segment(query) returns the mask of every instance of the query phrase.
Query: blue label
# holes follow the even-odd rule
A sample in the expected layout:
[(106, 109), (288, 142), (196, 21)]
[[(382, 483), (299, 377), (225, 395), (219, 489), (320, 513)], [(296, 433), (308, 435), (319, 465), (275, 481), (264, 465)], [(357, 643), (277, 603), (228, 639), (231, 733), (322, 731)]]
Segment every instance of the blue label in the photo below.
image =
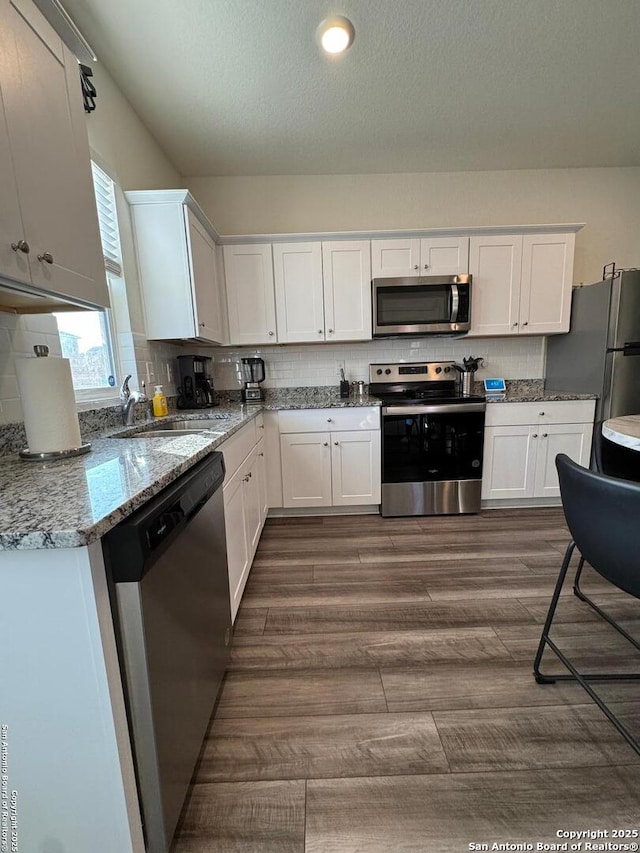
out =
[(484, 386), (486, 391), (505, 392), (506, 388), (506, 384), (504, 378), (491, 378), (484, 380)]

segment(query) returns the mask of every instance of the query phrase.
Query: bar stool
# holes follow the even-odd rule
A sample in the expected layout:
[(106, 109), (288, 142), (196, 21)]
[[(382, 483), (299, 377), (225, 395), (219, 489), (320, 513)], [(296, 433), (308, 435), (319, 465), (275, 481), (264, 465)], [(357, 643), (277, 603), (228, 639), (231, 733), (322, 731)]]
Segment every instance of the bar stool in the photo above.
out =
[[(600, 576), (619, 589), (640, 599), (640, 484), (608, 476), (580, 467), (563, 453), (556, 457), (564, 514), (572, 539), (566, 550), (545, 622), (534, 663), (534, 677), (539, 684), (549, 684), (558, 681), (577, 681), (585, 690), (636, 752), (640, 755), (640, 743), (616, 716), (591, 686), (590, 682), (640, 680), (640, 673), (581, 673), (549, 636), (552, 623), (573, 552), (577, 548), (580, 554), (580, 561), (574, 584), (574, 593), (629, 642), (635, 649), (640, 650), (640, 644), (580, 589), (579, 579), (585, 559)], [(542, 657), (547, 645), (568, 669), (570, 674), (546, 675), (540, 671)]]

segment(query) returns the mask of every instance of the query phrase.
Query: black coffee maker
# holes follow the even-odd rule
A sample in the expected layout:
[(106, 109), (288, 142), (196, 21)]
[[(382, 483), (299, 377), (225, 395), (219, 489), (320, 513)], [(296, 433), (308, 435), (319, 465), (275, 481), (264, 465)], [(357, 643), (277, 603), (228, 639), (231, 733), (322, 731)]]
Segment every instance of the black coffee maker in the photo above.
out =
[(207, 408), (217, 405), (214, 399), (214, 391), (213, 382), (210, 375), (210, 363), (212, 359), (208, 357), (193, 355), (177, 356), (179, 381), (177, 407), (180, 409)]

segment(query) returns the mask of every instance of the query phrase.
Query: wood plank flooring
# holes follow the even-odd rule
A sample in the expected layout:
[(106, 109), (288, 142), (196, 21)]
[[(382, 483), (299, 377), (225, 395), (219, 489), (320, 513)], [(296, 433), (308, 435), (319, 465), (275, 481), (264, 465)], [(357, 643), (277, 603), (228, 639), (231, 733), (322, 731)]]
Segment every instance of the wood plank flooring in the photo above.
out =
[[(500, 510), (469, 517), (382, 519), (378, 515), (268, 520), (235, 626), (232, 660), (172, 853), (451, 853), (469, 850), (472, 844), (558, 842), (557, 829), (636, 829), (640, 824), (640, 760), (582, 690), (574, 684), (536, 685), (531, 674), (532, 661), (568, 536), (560, 509)], [(583, 666), (640, 672), (640, 654), (634, 654), (568, 590), (561, 598), (554, 637)], [(640, 603), (605, 583), (588, 568), (583, 577), (584, 589), (622, 621), (631, 633), (640, 634)], [(640, 684), (618, 682), (601, 689), (630, 727), (640, 735)], [(563, 667), (550, 656), (545, 668), (561, 673)]]

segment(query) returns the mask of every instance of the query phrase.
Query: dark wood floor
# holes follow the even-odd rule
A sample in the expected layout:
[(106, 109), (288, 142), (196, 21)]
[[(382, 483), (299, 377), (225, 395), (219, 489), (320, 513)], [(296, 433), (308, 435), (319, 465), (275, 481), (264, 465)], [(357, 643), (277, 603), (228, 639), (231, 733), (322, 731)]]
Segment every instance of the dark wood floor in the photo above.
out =
[[(174, 853), (363, 853), (468, 851), (471, 843), (558, 841), (559, 829), (636, 829), (640, 824), (640, 760), (577, 685), (538, 686), (531, 676), (531, 664), (567, 537), (560, 509), (485, 512), (475, 517), (384, 519), (377, 516), (271, 520), (266, 525), (236, 624), (233, 657)], [(640, 655), (635, 655), (570, 592), (561, 600), (555, 637), (576, 659), (590, 667), (640, 669)], [(583, 586), (633, 630), (640, 634), (640, 608), (636, 599), (617, 593), (589, 569)], [(612, 684), (603, 692), (640, 735), (640, 684)]]

